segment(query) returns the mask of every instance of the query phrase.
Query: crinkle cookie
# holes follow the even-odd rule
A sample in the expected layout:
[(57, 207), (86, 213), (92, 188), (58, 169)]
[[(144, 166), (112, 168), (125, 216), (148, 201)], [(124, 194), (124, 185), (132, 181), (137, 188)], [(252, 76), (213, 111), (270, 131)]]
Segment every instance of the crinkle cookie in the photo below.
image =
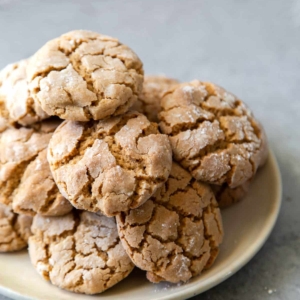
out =
[(132, 107), (132, 109), (140, 112), (146, 115), (149, 120), (153, 122), (158, 122), (158, 115), (161, 110), (161, 106), (160, 105), (161, 99), (166, 91), (171, 88), (178, 84), (177, 80), (169, 78), (162, 76), (145, 76), (143, 85), (143, 89), (137, 100)]
[(3, 69), (0, 73), (0, 98), (3, 102), (7, 111), (6, 118), (9, 123), (13, 124), (17, 123), (24, 126), (29, 125), (47, 118), (49, 117), (42, 109), (39, 103), (35, 102), (32, 97), (28, 89), (26, 77), (26, 69), (28, 60), (22, 60), (22, 61), (9, 65)]
[(234, 188), (244, 183), (253, 177), (264, 156), (265, 150), (262, 140), (262, 131), (260, 126), (244, 103), (233, 95), (220, 87), (211, 83), (201, 82), (196, 80), (189, 83), (182, 84), (169, 91), (163, 98), (161, 103), (162, 111), (159, 116), (160, 120), (160, 127), (163, 133), (168, 134), (172, 146), (174, 157), (184, 168), (190, 171), (194, 178), (208, 183), (220, 185), (227, 183), (229, 187)]
[(8, 252), (20, 250), (26, 247), (28, 239), (31, 234), (30, 228), (32, 223), (32, 217), (24, 215), (15, 214), (10, 207), (6, 205), (0, 203), (0, 252)]
[(175, 283), (184, 282), (197, 275), (203, 270), (211, 266), (217, 256), (223, 236), (223, 227), (219, 208), (212, 191), (208, 185), (198, 182), (186, 171), (174, 162), (168, 182), (151, 198), (139, 208), (121, 213), (116, 217), (120, 238), (127, 253), (137, 267), (147, 271), (147, 278), (153, 282), (167, 281)]
[(14, 193), (12, 205), (14, 212), (31, 215), (33, 216), (37, 213), (46, 216), (57, 216), (66, 214), (72, 210), (72, 206), (68, 200), (61, 195), (53, 179), (47, 159), (47, 149), (43, 149), (38, 155), (27, 167), (21, 179), (21, 181)]
[(83, 122), (65, 121), (57, 128), (50, 141), (48, 149), (48, 159), (54, 179), (61, 192), (76, 208), (96, 212), (100, 211), (107, 216), (112, 216), (122, 211), (126, 211), (131, 208), (135, 208), (143, 204), (168, 178), (172, 162), (172, 152), (167, 136), (159, 133), (156, 123), (152, 123), (143, 115), (137, 112), (129, 112), (119, 117), (115, 117), (100, 121)]
[(31, 58), (27, 70), (28, 80), (33, 97), (49, 115), (56, 115), (63, 119), (78, 121), (98, 120), (110, 116), (124, 114), (136, 100), (142, 88), (143, 78), (143, 72), (142, 63), (135, 53), (128, 47), (122, 44), (116, 39), (89, 31), (77, 30), (65, 34), (47, 43)]
[(13, 200), (15, 190), (16, 190), (26, 169), (31, 162), (36, 159), (39, 153), (47, 147), (51, 136), (53, 132), (59, 123), (59, 122), (51, 120), (36, 124), (34, 128), (28, 128), (22, 127), (18, 129), (9, 127), (0, 134), (0, 202), (7, 205), (11, 205)]
[(218, 203), (220, 208), (225, 208), (230, 206), (242, 200), (247, 194), (249, 190), (251, 182), (251, 180), (247, 181), (241, 185), (234, 188), (230, 188), (227, 184), (224, 184), (220, 186), (216, 185), (211, 186), (213, 191), (215, 195), (215, 197)]
[(43, 217), (37, 214), (34, 218), (32, 228), (33, 235), (29, 240), (29, 253), (32, 264), (40, 275), (46, 280), (50, 280), (52, 284), (66, 290), (78, 293), (93, 294), (100, 293), (111, 287), (123, 279), (133, 270), (134, 266), (123, 248), (118, 235), (115, 219), (88, 212), (73, 211), (73, 212), (61, 217)]

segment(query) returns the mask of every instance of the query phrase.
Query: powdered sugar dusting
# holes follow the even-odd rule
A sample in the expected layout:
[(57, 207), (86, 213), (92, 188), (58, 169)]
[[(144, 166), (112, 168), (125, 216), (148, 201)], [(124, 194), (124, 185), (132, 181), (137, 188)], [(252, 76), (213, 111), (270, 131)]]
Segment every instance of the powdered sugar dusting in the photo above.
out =
[(86, 270), (81, 271), (83, 272), (83, 280), (89, 281), (92, 280), (92, 276), (90, 271)]
[(187, 85), (182, 88), (183, 92), (189, 96), (192, 96), (195, 90), (195, 88), (193, 86)]

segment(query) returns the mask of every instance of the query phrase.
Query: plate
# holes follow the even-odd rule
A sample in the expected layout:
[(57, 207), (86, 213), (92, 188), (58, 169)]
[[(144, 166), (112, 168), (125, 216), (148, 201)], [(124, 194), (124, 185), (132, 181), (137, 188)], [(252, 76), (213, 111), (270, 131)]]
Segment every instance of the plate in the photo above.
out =
[(126, 279), (109, 290), (97, 296), (82, 295), (64, 291), (46, 282), (39, 276), (31, 265), (26, 250), (12, 254), (0, 254), (0, 293), (15, 299), (77, 300), (98, 299), (104, 300), (111, 299), (124, 299), (139, 300), (186, 299), (209, 289), (228, 278), (240, 269), (255, 255), (265, 242), (275, 224), (281, 206), (281, 179), (279, 169), (274, 154), (270, 152), (267, 164), (260, 170), (252, 184), (250, 192), (244, 200), (233, 206), (222, 211), (225, 236), (219, 255), (213, 267), (197, 277), (182, 285), (177, 285), (165, 283), (155, 284), (149, 283), (145, 278), (145, 273), (136, 269)]

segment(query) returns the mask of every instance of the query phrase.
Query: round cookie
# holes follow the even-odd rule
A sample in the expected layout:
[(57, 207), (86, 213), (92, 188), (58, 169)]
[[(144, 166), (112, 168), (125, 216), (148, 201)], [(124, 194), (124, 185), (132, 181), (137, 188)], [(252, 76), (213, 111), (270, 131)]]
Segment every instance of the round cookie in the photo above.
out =
[(156, 123), (151, 123), (143, 114), (131, 111), (119, 117), (115, 117), (100, 121), (83, 122), (65, 121), (57, 128), (50, 141), (48, 149), (48, 159), (54, 179), (62, 194), (78, 209), (96, 212), (100, 211), (107, 216), (112, 216), (122, 211), (126, 211), (131, 208), (135, 208), (143, 204), (168, 178), (172, 162), (172, 152), (167, 136), (159, 133)]
[(212, 191), (208, 185), (198, 182), (186, 171), (174, 162), (169, 179), (161, 189), (143, 205), (136, 209), (121, 213), (116, 217), (120, 238), (127, 253), (136, 266), (147, 272), (147, 278), (152, 282), (168, 281), (173, 283), (184, 282), (197, 275), (212, 265), (219, 251), (219, 246), (222, 241), (223, 235), (222, 221), (219, 208)]
[(169, 78), (162, 76), (148, 76), (150, 75), (144, 77), (143, 89), (137, 100), (132, 107), (132, 109), (142, 113), (146, 115), (148, 119), (152, 122), (158, 122), (158, 115), (161, 110), (161, 106), (160, 105), (161, 99), (166, 91), (179, 83), (177, 80)]
[(45, 44), (30, 60), (27, 70), (27, 77), (33, 97), (49, 115), (56, 115), (63, 119), (78, 121), (98, 120), (125, 113), (136, 100), (142, 88), (143, 78), (143, 69), (142, 63), (135, 53), (128, 47), (122, 44), (116, 39), (89, 31), (77, 30), (65, 34)]
[(160, 128), (162, 132), (168, 134), (173, 151), (174, 158), (198, 180), (218, 185), (227, 183), (230, 188), (235, 188), (253, 177), (264, 156), (263, 134), (260, 126), (244, 103), (233, 95), (220, 87), (211, 83), (196, 81), (179, 85), (166, 93), (161, 102), (162, 110), (159, 116), (160, 120)]
[(40, 275), (46, 280), (50, 280), (52, 284), (66, 290), (78, 293), (93, 294), (100, 293), (111, 287), (123, 279), (133, 270), (134, 266), (123, 248), (118, 235), (115, 219), (88, 212), (73, 211), (73, 212), (61, 217), (44, 217), (37, 215), (34, 218), (32, 228), (33, 235), (29, 240), (29, 253), (32, 264)]
[(225, 208), (230, 206), (242, 200), (247, 194), (249, 190), (251, 182), (251, 180), (247, 181), (241, 185), (234, 188), (230, 188), (227, 184), (224, 184), (220, 186), (216, 185), (211, 186), (213, 191), (215, 195), (215, 197), (218, 203), (220, 208)]
[(15, 190), (16, 190), (26, 169), (31, 162), (36, 159), (36, 158), (41, 151), (47, 148), (51, 135), (59, 123), (58, 121), (48, 120), (41, 123), (37, 123), (34, 128), (24, 128), (26, 127), (17, 128), (9, 127), (0, 134), (0, 202), (7, 205), (11, 205), (13, 200)]
[(66, 214), (72, 210), (72, 206), (68, 200), (61, 195), (53, 179), (47, 159), (47, 149), (43, 149), (38, 155), (27, 167), (23, 175), (20, 183), (18, 187), (14, 192), (12, 204), (14, 212), (31, 215), (33, 216), (37, 213), (46, 216), (57, 216)]
[(26, 247), (28, 239), (31, 234), (30, 228), (32, 223), (32, 217), (18, 214), (14, 213), (10, 207), (6, 205), (0, 203), (0, 252), (10, 252), (20, 250)]
[(40, 121), (49, 117), (42, 109), (39, 103), (35, 102), (32, 97), (28, 89), (26, 77), (26, 68), (29, 60), (22, 60), (22, 61), (9, 65), (3, 69), (0, 73), (0, 98), (4, 105), (7, 111), (6, 116), (5, 116), (9, 123), (13, 124), (17, 123), (21, 125), (26, 126)]

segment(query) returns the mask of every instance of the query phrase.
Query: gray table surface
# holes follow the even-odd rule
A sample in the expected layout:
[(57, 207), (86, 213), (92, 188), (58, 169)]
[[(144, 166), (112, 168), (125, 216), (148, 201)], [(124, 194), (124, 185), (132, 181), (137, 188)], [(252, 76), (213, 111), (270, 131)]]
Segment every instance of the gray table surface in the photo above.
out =
[[(72, 29), (89, 29), (117, 37), (136, 51), (144, 63), (146, 74), (165, 74), (183, 81), (187, 81), (197, 78), (218, 83), (236, 94), (248, 104), (265, 127), (272, 148), (277, 156), (283, 179), (283, 204), (278, 221), (270, 237), (260, 252), (239, 272), (218, 286), (192, 299), (262, 300), (267, 299), (300, 300), (300, 125), (300, 29), (300, 1), (277, 0), (261, 1), (232, 0), (220, 1), (163, 1), (159, 0), (147, 1), (71, 1), (66, 0), (52, 1), (34, 1), (0, 0), (0, 67), (31, 55), (48, 40)], [(0, 295), (0, 300), (8, 299)]]

